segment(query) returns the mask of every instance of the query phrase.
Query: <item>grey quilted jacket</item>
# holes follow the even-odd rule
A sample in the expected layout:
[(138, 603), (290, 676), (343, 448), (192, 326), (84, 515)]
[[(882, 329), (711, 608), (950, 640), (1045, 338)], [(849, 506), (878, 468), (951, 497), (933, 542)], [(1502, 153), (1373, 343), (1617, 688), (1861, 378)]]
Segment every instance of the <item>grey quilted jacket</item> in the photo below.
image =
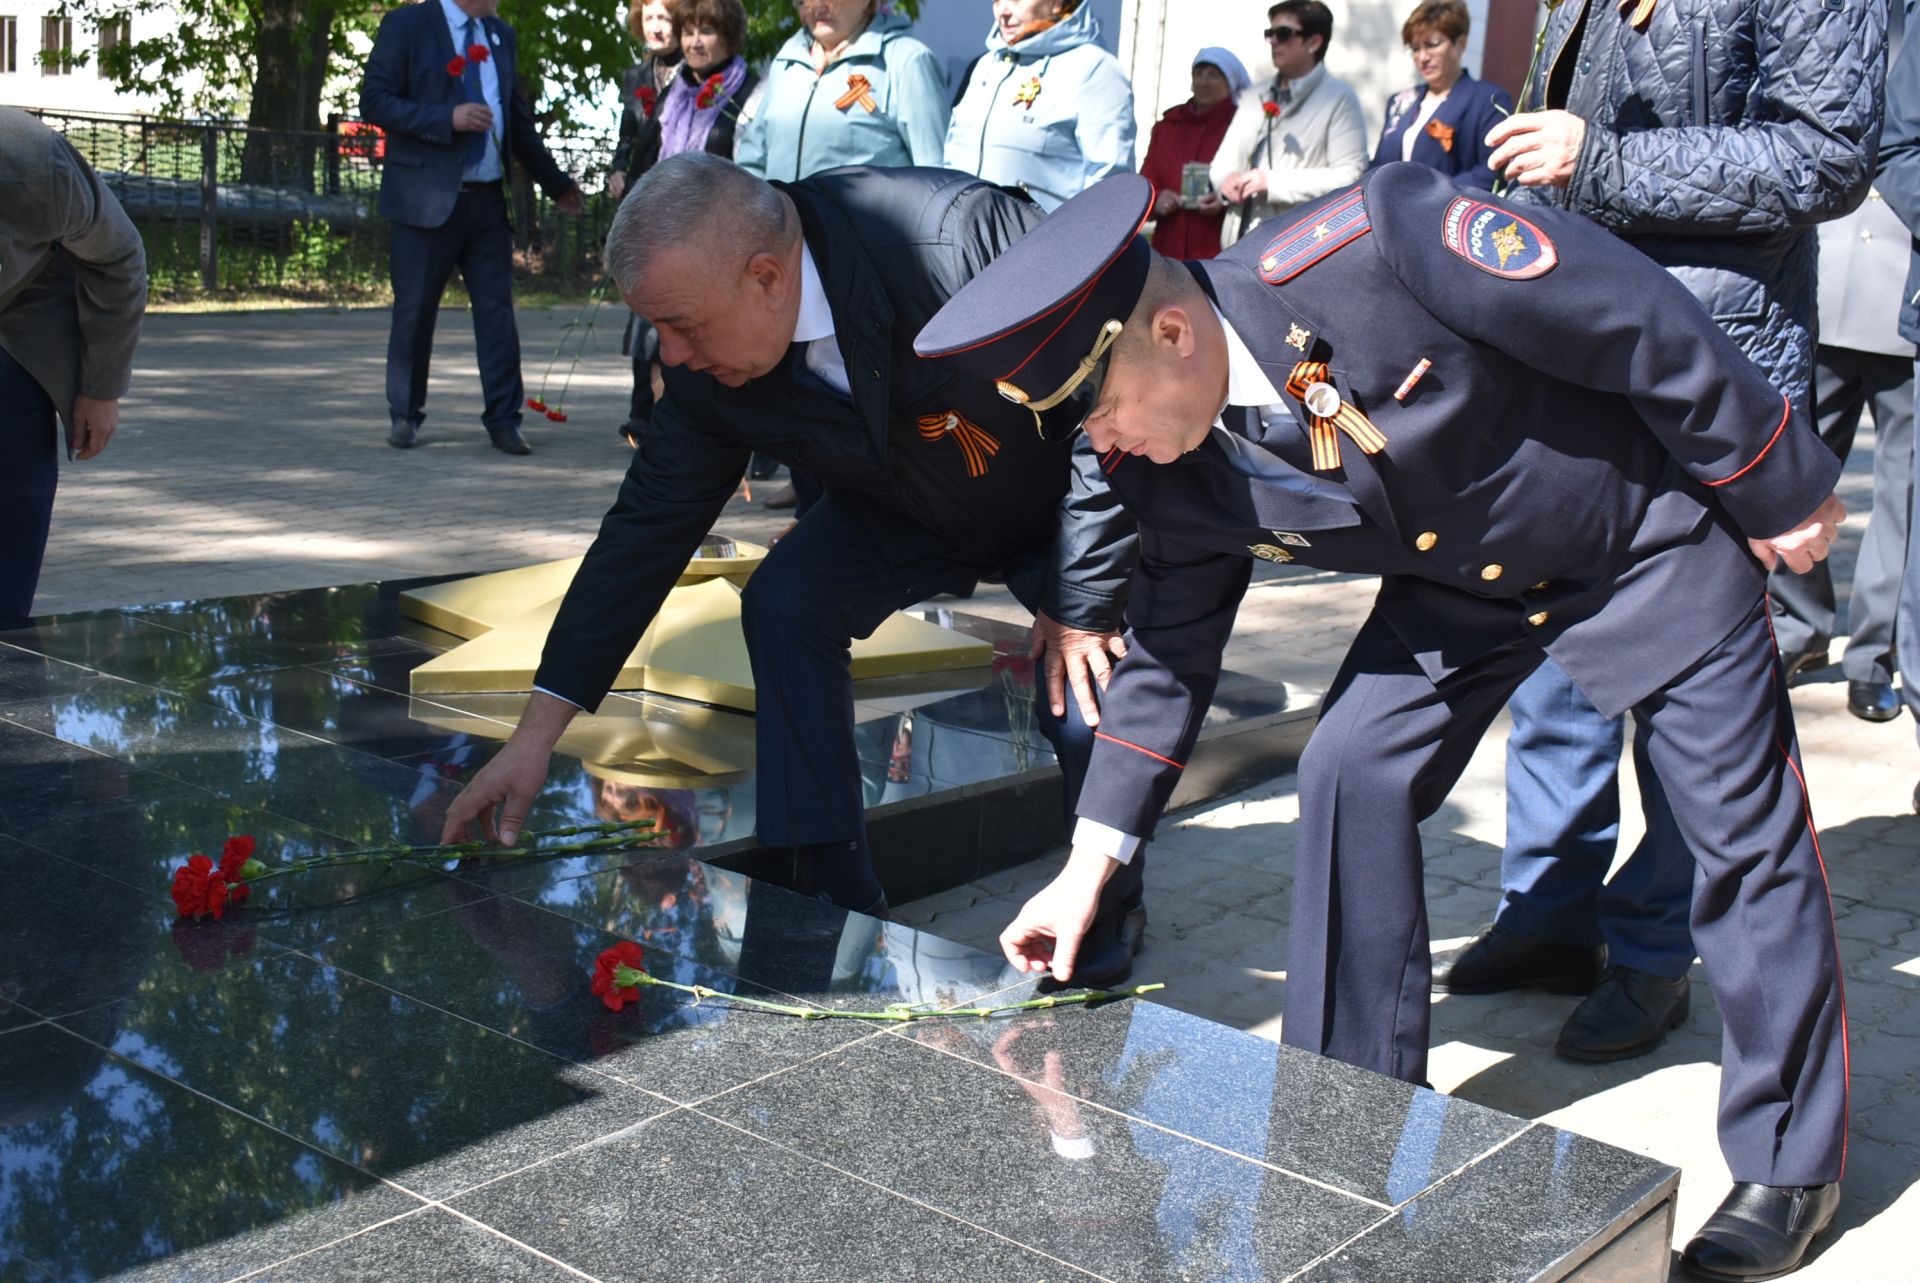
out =
[(1816, 319), (1816, 247), (1813, 225), (1849, 212), (1866, 197), (1881, 120), (1887, 0), (1656, 0), (1651, 17), (1636, 29), (1612, 0), (1563, 0), (1552, 9), (1522, 110), (1561, 107), (1587, 121), (1586, 139), (1567, 189), (1516, 189), (1516, 198), (1558, 203), (1617, 233), (1679, 278), (1803, 414), (1808, 399)]

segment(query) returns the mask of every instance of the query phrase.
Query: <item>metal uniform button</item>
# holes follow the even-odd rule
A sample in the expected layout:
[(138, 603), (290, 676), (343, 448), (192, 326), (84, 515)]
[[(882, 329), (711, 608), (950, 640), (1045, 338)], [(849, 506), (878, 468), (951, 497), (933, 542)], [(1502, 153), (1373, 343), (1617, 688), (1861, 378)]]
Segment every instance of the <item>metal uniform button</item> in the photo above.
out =
[(1528, 617), (1527, 622), (1531, 625), (1538, 627), (1544, 625), (1547, 621), (1550, 614), (1546, 611), (1540, 611)]
[(1497, 563), (1493, 563), (1483, 567), (1479, 573), (1483, 581), (1491, 582), (1499, 579), (1504, 572), (1504, 567)]
[(1424, 552), (1432, 550), (1437, 544), (1438, 538), (1436, 533), (1429, 531), (1420, 533), (1416, 538), (1415, 545), (1418, 550)]

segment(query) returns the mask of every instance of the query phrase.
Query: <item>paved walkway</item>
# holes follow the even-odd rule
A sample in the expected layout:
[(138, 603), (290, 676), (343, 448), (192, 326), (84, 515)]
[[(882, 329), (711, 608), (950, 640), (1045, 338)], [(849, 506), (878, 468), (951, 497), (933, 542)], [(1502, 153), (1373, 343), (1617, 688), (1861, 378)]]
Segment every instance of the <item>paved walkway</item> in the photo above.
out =
[[(490, 450), (482, 433), (467, 318), (443, 313), (426, 448), (405, 454), (385, 447), (382, 371), (385, 312), (161, 316), (150, 320), (121, 436), (102, 459), (66, 472), (38, 608), (43, 612), (516, 565), (580, 551), (610, 499), (627, 456), (613, 429), (624, 418), (625, 376), (614, 309), (602, 309), (568, 398), (569, 424), (528, 423), (535, 456), (514, 460)], [(1851, 1014), (1854, 1116), (1843, 1235), (1798, 1277), (1813, 1283), (1890, 1283), (1915, 1277), (1910, 1228), (1920, 1222), (1920, 821), (1906, 812), (1920, 762), (1910, 721), (1873, 726), (1848, 717), (1837, 668), (1794, 689), (1804, 752), (1838, 913)], [(1686, 1238), (1724, 1193), (1727, 1176), (1711, 1137), (1720, 1026), (1704, 974), (1696, 967), (1694, 1015), (1658, 1054), (1618, 1066), (1584, 1067), (1557, 1060), (1548, 1049), (1571, 1000), (1531, 995), (1437, 1000), (1433, 1076), (1438, 1087), (1513, 1113), (1543, 1118), (1684, 1167), (1679, 1233)], [(1168, 982), (1167, 1002), (1277, 1039), (1297, 800), (1289, 777), (1167, 822), (1149, 876), (1152, 921), (1139, 975)], [(1493, 730), (1447, 805), (1426, 826), (1429, 900), (1437, 949), (1460, 944), (1491, 917), (1504, 819), (1504, 722)], [(1298, 576), (1262, 580), (1248, 597), (1229, 663), (1323, 688), (1371, 598), (1370, 580)], [(1015, 907), (1056, 868), (1059, 855), (897, 910), (905, 921), (988, 946)], [(573, 314), (532, 312), (521, 319), (530, 391)], [(783, 522), (740, 500), (723, 519), (729, 532), (760, 539)], [(1855, 449), (1842, 495), (1858, 514), (1866, 510), (1871, 438)], [(1853, 518), (1837, 564), (1846, 583), (1862, 519)], [(971, 608), (1011, 616), (1018, 608), (984, 595)]]

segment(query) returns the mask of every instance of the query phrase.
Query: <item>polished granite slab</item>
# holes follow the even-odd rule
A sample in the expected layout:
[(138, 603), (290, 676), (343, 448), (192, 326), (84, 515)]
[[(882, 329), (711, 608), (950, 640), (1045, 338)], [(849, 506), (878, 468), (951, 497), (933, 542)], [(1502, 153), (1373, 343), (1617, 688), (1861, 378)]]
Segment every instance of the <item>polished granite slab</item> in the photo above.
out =
[[(1664, 1277), (1677, 1173), (1638, 1156), (1264, 1041), (1145, 1000), (913, 1025), (797, 1020), (657, 987), (615, 1012), (590, 992), (594, 957), (617, 940), (640, 942), (653, 975), (713, 991), (848, 1011), (1019, 1002), (1034, 990), (997, 957), (836, 907), (742, 871), (754, 864), (750, 721), (644, 696), (619, 696), (610, 740), (625, 756), (558, 761), (535, 820), (661, 817), (676, 837), (656, 849), (537, 861), (344, 870), (270, 881), (218, 921), (178, 922), (167, 891), (170, 869), (235, 832), (256, 833), (269, 860), (437, 835), (447, 801), (497, 746), (498, 707), (409, 701), (404, 675), (440, 641), (397, 618), (391, 587), (367, 586), (50, 619), (0, 637), (0, 850), (15, 894), (0, 902), (0, 1279), (897, 1279), (1623, 1280)], [(861, 746), (877, 826), (909, 855), (1007, 841), (1058, 804), (1051, 763), (1024, 713), (1024, 673), (1011, 663), (960, 691), (901, 679), (862, 688)], [(1221, 735), (1285, 741), (1301, 719), (1230, 690)]]

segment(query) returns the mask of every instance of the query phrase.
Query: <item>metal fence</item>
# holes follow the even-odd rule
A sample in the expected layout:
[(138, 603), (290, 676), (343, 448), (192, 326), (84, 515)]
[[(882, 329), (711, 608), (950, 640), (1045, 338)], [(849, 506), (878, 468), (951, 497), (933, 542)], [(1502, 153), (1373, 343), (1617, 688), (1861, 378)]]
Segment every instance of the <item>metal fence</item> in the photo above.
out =
[[(376, 127), (336, 116), (322, 132), (267, 131), (228, 120), (171, 120), (148, 116), (80, 115), (38, 110), (39, 119), (64, 136), (87, 158), (132, 217), (146, 243), (152, 287), (161, 296), (189, 297), (248, 291), (344, 301), (384, 297), (388, 291), (389, 223), (377, 210), (385, 141)], [(587, 288), (599, 277), (601, 249), (616, 203), (599, 188), (615, 141), (607, 135), (548, 136), (545, 144), (561, 168), (590, 191), (584, 216), (565, 217), (518, 171), (511, 192), (517, 280), (561, 292)]]

